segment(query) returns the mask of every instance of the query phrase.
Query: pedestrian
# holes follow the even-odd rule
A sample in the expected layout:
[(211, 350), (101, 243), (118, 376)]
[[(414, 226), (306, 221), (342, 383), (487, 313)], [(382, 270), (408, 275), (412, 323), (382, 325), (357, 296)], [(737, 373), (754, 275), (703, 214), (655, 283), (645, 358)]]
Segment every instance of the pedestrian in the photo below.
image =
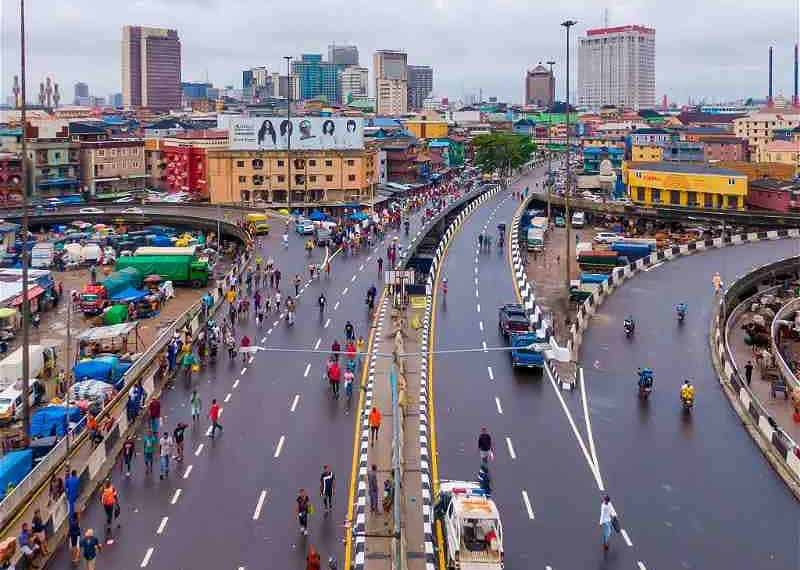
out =
[(175, 459), (179, 462), (183, 462), (184, 458), (184, 443), (185, 431), (188, 425), (182, 422), (179, 422), (173, 431), (173, 436), (175, 444), (176, 450)]
[(113, 537), (112, 526), (116, 509), (118, 508), (118, 499), (116, 490), (113, 486), (109, 478), (105, 483), (101, 495), (101, 501), (105, 514), (105, 542), (109, 544), (113, 542)]
[(93, 529), (87, 529), (84, 537), (80, 542), (80, 546), (86, 565), (86, 570), (95, 570), (95, 562), (98, 552), (103, 549), (99, 541), (94, 535)]
[(335, 476), (328, 465), (324, 465), (323, 468), (320, 479), (320, 495), (323, 500), (323, 505), (326, 515), (332, 510), (335, 484)]
[(308, 517), (312, 508), (309, 498), (305, 490), (301, 488), (299, 491), (298, 496), (296, 500), (297, 504), (297, 513), (300, 532), (304, 535), (308, 535)]
[(483, 465), (487, 464), (492, 457), (493, 454), (492, 449), (492, 439), (485, 426), (481, 428), (481, 430), (478, 439), (478, 447), (481, 463)]
[(368, 487), (370, 502), (370, 508), (372, 513), (377, 513), (379, 508), (378, 493), (377, 466), (376, 464), (372, 464), (371, 469), (368, 474)]
[(603, 551), (607, 551), (609, 548), (609, 541), (615, 526), (615, 522), (617, 518), (617, 514), (612, 504), (608, 495), (605, 495), (601, 505), (601, 511), (599, 523), (602, 528)]
[(69, 513), (75, 513), (75, 503), (79, 495), (80, 489), (80, 481), (74, 468), (66, 478), (64, 483), (65, 489), (65, 494), (66, 494), (69, 506)]
[(68, 541), (71, 554), (71, 561), (73, 565), (77, 565), (80, 560), (80, 550), (79, 545), (82, 533), (77, 514), (73, 512), (69, 516)]
[(745, 368), (745, 372), (746, 382), (749, 387), (751, 383), (753, 369), (753, 365), (751, 360), (748, 360), (744, 368)]
[(339, 399), (339, 389), (341, 378), (341, 370), (337, 361), (334, 360), (328, 369), (328, 377), (332, 393), (334, 399)]
[(320, 560), (320, 556), (312, 544), (309, 548), (309, 550), (306, 561), (306, 570), (320, 570), (320, 566), (321, 562)]
[(280, 285), (281, 275), (282, 275), (280, 270), (276, 268), (275, 271), (275, 288), (279, 290)]
[(302, 282), (301, 278), (299, 274), (296, 274), (295, 277), (294, 282), (295, 292), (295, 296), (298, 296), (299, 294), (301, 283)]
[(369, 414), (369, 421), (370, 435), (371, 445), (374, 445), (377, 440), (381, 423), (381, 414), (377, 407), (373, 406)]
[(220, 407), (216, 399), (212, 399), (212, 404), (209, 411), (209, 418), (212, 424), (211, 429), (210, 436), (213, 440), (218, 428), (222, 432), (223, 428), (219, 423)]
[(382, 268), (383, 270), (383, 259), (382, 257), (378, 257), (377, 261), (378, 273), (379, 277), (382, 277), (383, 273)]
[(143, 451), (145, 466), (145, 473), (148, 474), (152, 473), (154, 452), (157, 441), (155, 433), (151, 432), (145, 435), (143, 439)]
[(159, 441), (160, 465), (160, 479), (162, 480), (169, 475), (170, 457), (172, 454), (174, 446), (174, 442), (169, 433), (165, 431)]
[(47, 544), (47, 537), (46, 526), (44, 522), (39, 509), (35, 509), (31, 524), (31, 530), (34, 542), (40, 546), (42, 554), (46, 556), (50, 553)]
[(347, 341), (354, 341), (355, 339), (354, 327), (351, 321), (347, 320), (344, 329)]
[(159, 433), (160, 423), (161, 407), (159, 398), (155, 396), (150, 402), (148, 406), (148, 410), (150, 419), (150, 430), (155, 434)]
[(131, 469), (133, 458), (135, 454), (135, 441), (132, 436), (124, 442), (122, 450), (122, 455), (124, 468), (126, 477), (130, 477), (131, 473)]
[(194, 389), (190, 398), (190, 405), (192, 421), (193, 424), (200, 420), (199, 419), (202, 403), (196, 389)]

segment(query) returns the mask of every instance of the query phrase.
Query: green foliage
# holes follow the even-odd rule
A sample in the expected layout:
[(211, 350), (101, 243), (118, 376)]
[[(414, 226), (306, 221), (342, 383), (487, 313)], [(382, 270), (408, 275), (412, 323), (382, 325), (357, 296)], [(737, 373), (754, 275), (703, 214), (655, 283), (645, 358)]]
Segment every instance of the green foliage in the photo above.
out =
[(533, 154), (536, 150), (536, 146), (529, 136), (511, 133), (498, 132), (476, 136), (473, 142), (475, 149), (475, 163), (486, 173), (497, 171), (509, 175), (514, 169), (522, 166), (531, 160)]

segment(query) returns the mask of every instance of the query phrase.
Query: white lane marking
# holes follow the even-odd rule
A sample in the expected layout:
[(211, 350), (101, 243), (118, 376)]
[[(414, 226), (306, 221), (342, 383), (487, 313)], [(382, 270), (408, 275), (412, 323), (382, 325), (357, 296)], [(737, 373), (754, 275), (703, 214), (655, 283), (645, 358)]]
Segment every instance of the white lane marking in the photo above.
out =
[(168, 517), (164, 516), (162, 519), (156, 532), (157, 535), (161, 535), (166, 527), (168, 521)]
[(170, 504), (175, 505), (177, 502), (179, 498), (182, 493), (182, 489), (178, 488), (179, 489), (176, 489), (171, 499)]
[(249, 364), (252, 364), (254, 360), (254, 356), (251, 356), (248, 361)]
[(481, 307), (479, 302), (477, 305), (477, 312), (480, 313), (481, 311)]
[(522, 490), (522, 496), (525, 507), (530, 520), (534, 520), (535, 517), (531, 502), (529, 498), (528, 494), (526, 490)]
[(267, 339), (267, 337), (265, 336), (260, 340), (261, 344), (262, 344), (266, 343)]
[(279, 323), (281, 321), (277, 320), (275, 322), (274, 320), (273, 327), (276, 327)]
[(282, 450), (283, 444), (284, 446), (285, 437), (286, 436), (282, 435), (279, 440), (274, 454), (274, 458), (278, 458), (279, 457)]
[(241, 371), (240, 375), (244, 375), (247, 370), (247, 367), (244, 367)]
[(223, 413), (225, 408), (224, 407), (220, 407), (219, 410), (218, 415), (220, 418)]
[(479, 327), (480, 331), (484, 331), (484, 325), (482, 320), (480, 321), (479, 322)]
[(295, 412), (297, 406), (300, 398), (300, 394), (296, 394), (294, 397), (293, 402), (290, 409), (291, 412)]
[(309, 363), (307, 363), (304, 373), (304, 378), (308, 376), (311, 368), (311, 364)]
[(356, 280), (357, 276), (354, 274), (351, 279), (351, 282), (354, 282)]
[(154, 551), (154, 547), (149, 547), (146, 552), (144, 557), (140, 565), (141, 568), (144, 568), (148, 566), (149, 562)]
[(503, 414), (503, 411), (499, 397), (495, 397), (495, 400), (498, 413), (501, 415)]
[(328, 328), (329, 324), (330, 325), (331, 320), (332, 319), (328, 318), (325, 323), (324, 328)]
[(344, 296), (348, 293), (349, 289), (348, 287), (345, 287), (341, 294), (343, 296)]
[(368, 262), (370, 261), (372, 256), (371, 255), (367, 257), (366, 260)]
[(238, 387), (239, 383), (239, 379), (235, 380), (232, 386), (233, 389), (236, 389)]
[(364, 264), (361, 264), (359, 268), (359, 271), (363, 271), (364, 269)]
[(590, 453), (595, 466), (595, 469), (601, 484), (603, 484), (600, 472), (599, 463), (594, 442), (588, 409), (588, 400), (584, 376), (582, 367), (578, 367), (579, 375), (583, 410), (585, 418), (586, 430)]
[(267, 332), (268, 336), (269, 335), (273, 332), (273, 328), (271, 327), (270, 327)]
[(640, 570), (647, 570), (646, 566), (645, 565), (642, 561), (637, 561), (637, 565), (639, 569)]
[(183, 476), (183, 479), (188, 479), (193, 469), (193, 465), (189, 465), (186, 469)]
[(505, 439), (506, 439), (507, 447), (508, 447), (508, 451), (512, 459), (516, 459), (516, 455), (510, 437), (507, 436)]
[(334, 310), (338, 310), (339, 304), (340, 306), (340, 301), (337, 301), (334, 306)]
[(255, 521), (259, 519), (267, 493), (266, 490), (262, 490), (259, 496), (252, 519)]
[(474, 279), (474, 282), (476, 286), (477, 287), (479, 283), (479, 280), (476, 276)]
[(199, 456), (204, 448), (204, 444), (202, 443), (200, 443), (196, 449), (194, 454), (196, 455), (194, 456)]
[(479, 291), (476, 287), (475, 294), (476, 298), (480, 297), (479, 296)]
[(488, 375), (490, 380), (494, 380), (494, 376), (493, 371), (491, 366), (487, 366)]
[(223, 403), (228, 403), (230, 400), (232, 396), (231, 392), (230, 394), (229, 392), (225, 397), (223, 401), (225, 402)]
[(321, 338), (318, 338), (314, 346), (314, 349), (312, 350), (318, 350), (319, 347), (321, 343)]
[(475, 267), (474, 270), (474, 272), (477, 276), (478, 272), (478, 267)]
[(485, 341), (482, 341), (482, 345), (483, 349), (484, 352), (488, 352), (487, 345)]
[(206, 431), (206, 436), (210, 436), (212, 432), (213, 426), (209, 426)]
[(477, 265), (479, 261), (478, 257), (476, 255), (475, 260), (475, 264)]
[(621, 531), (623, 538), (628, 547), (632, 547), (633, 545), (632, 541), (631, 541), (626, 529), (622, 528)]

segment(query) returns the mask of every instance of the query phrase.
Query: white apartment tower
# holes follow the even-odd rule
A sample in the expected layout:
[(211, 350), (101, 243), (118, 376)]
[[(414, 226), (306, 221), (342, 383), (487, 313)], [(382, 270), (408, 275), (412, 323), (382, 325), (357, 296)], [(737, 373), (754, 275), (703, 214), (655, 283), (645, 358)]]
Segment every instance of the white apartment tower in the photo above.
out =
[(342, 102), (346, 104), (352, 99), (354, 100), (367, 97), (369, 93), (368, 72), (367, 68), (356, 66), (349, 66), (339, 72), (341, 95)]
[(620, 26), (586, 30), (586, 36), (579, 39), (578, 70), (578, 105), (596, 110), (605, 105), (612, 105), (636, 110), (653, 108), (655, 101), (655, 29), (637, 25)]
[(375, 78), (376, 115), (400, 115), (408, 112), (408, 75), (407, 54), (399, 51), (381, 50), (374, 53), (373, 70)]

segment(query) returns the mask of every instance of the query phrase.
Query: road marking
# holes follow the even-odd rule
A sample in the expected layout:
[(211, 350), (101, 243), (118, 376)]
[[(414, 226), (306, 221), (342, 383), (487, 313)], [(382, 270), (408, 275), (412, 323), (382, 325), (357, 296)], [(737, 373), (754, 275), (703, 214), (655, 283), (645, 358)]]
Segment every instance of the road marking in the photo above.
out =
[(477, 305), (477, 312), (480, 313), (481, 311), (481, 307), (479, 302)]
[(641, 561), (637, 561), (637, 563), (639, 570), (647, 570), (647, 569), (643, 562)]
[(318, 350), (319, 347), (321, 343), (321, 338), (318, 338), (314, 346), (314, 350)]
[(482, 320), (480, 321), (479, 322), (479, 327), (480, 331), (483, 331), (484, 329), (484, 325)]
[(283, 445), (285, 440), (285, 436), (283, 435), (282, 435), (279, 440), (274, 454), (274, 458), (278, 458), (282, 450)]
[(263, 337), (262, 338), (260, 342), (263, 344), (266, 343), (267, 339), (267, 336), (265, 336)]
[(195, 456), (199, 456), (201, 454), (204, 447), (204, 443), (200, 443), (196, 449), (195, 454)]
[(366, 260), (368, 262), (370, 261), (372, 256), (371, 255), (367, 257)]
[(296, 394), (294, 397), (293, 402), (290, 409), (291, 412), (295, 412), (297, 406), (300, 398), (300, 394)]
[(361, 264), (359, 268), (359, 271), (363, 271), (364, 269), (364, 264)]
[(230, 393), (228, 393), (225, 397), (223, 401), (225, 402), (223, 403), (228, 403), (230, 401), (232, 394)]
[(273, 327), (276, 327), (279, 323), (281, 321), (277, 320), (273, 322)]
[(338, 308), (340, 303), (341, 302), (337, 301), (334, 306), (334, 310), (338, 310)]
[(251, 365), (254, 360), (254, 356), (251, 356), (248, 361)]
[(176, 489), (172, 497), (170, 502), (173, 506), (174, 505), (176, 504), (182, 492), (182, 489), (178, 488), (179, 489)]
[(238, 387), (239, 383), (239, 379), (235, 380), (232, 386), (233, 389), (236, 389)]
[(247, 370), (247, 367), (244, 367), (241, 371), (240, 375), (244, 375)]
[(632, 547), (633, 545), (626, 530), (627, 529), (621, 529), (621, 531), (620, 531), (622, 535), (624, 540), (628, 547)]
[(267, 332), (268, 336), (269, 335), (273, 332), (273, 328), (271, 327), (270, 327)]
[(189, 465), (186, 469), (183, 476), (183, 479), (188, 479), (193, 469), (193, 465)]
[(149, 547), (145, 554), (145, 555), (140, 565), (141, 568), (144, 568), (148, 566), (151, 557), (154, 551), (154, 547)]
[(477, 276), (478, 272), (478, 267), (475, 267), (474, 270), (474, 272)]
[(311, 368), (311, 364), (309, 363), (307, 363), (304, 373), (304, 378), (308, 376)]
[(158, 534), (156, 535), (161, 535), (163, 532), (166, 526), (168, 521), (168, 517), (164, 516), (162, 519), (156, 532)]
[(482, 345), (483, 349), (484, 352), (488, 352), (487, 345), (485, 341), (482, 341)]
[(490, 380), (494, 380), (494, 376), (493, 371), (491, 366), (487, 366), (488, 375)]
[(475, 258), (475, 264), (477, 265), (479, 260), (477, 256)]
[(586, 429), (586, 433), (588, 441), (590, 454), (594, 463), (595, 468), (602, 487), (602, 478), (600, 474), (600, 469), (593, 436), (588, 409), (588, 400), (584, 376), (582, 367), (578, 368), (580, 381), (581, 395), (583, 410), (585, 418)]
[(345, 287), (341, 294), (343, 296), (344, 296), (348, 293), (349, 289), (348, 287)]
[(356, 280), (357, 276), (354, 274), (351, 279), (351, 282), (354, 282)]
[(534, 520), (535, 517), (531, 502), (529, 498), (528, 494), (526, 490), (522, 490), (522, 496), (525, 507), (530, 520)]
[(328, 328), (329, 324), (330, 325), (331, 320), (332, 319), (328, 318), (325, 323), (324, 328)]
[(474, 279), (474, 282), (476, 286), (477, 287), (479, 283), (479, 280), (476, 276)]
[(480, 297), (479, 296), (479, 291), (476, 287), (475, 294), (476, 298)]
[(262, 490), (259, 496), (252, 519), (255, 521), (259, 519), (267, 493), (266, 490)]
[(510, 437), (505, 437), (509, 453), (512, 459), (516, 459), (516, 455)]
[(213, 426), (209, 426), (206, 431), (206, 436), (210, 436), (212, 432)]
[(495, 400), (498, 413), (501, 415), (503, 414), (503, 411), (499, 397), (495, 397)]

